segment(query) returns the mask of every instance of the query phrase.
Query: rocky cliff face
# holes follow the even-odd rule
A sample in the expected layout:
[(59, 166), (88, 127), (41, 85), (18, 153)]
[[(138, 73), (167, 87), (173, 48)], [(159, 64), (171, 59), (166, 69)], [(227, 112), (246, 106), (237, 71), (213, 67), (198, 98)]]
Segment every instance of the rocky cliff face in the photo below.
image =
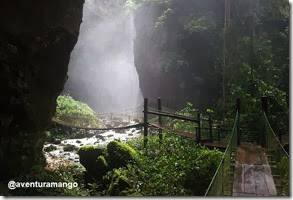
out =
[[(143, 96), (155, 101), (158, 96), (162, 98), (163, 105), (176, 109), (180, 109), (186, 106), (186, 101), (190, 101), (198, 108), (202, 111), (204, 111), (215, 103), (213, 100), (219, 98), (220, 84), (221, 80), (219, 74), (219, 70), (215, 68), (219, 51), (215, 48), (220, 46), (220, 34), (223, 18), (223, 0), (216, 2), (212, 0), (201, 1), (193, 0), (187, 1), (177, 0), (173, 0), (166, 4), (153, 2), (146, 3), (135, 11), (135, 16), (136, 38), (134, 42), (135, 65), (138, 71), (140, 84)], [(204, 14), (205, 19), (210, 19), (210, 26), (196, 24), (195, 28), (200, 27), (211, 31), (191, 30), (188, 29), (188, 24)]]
[(33, 165), (42, 160), (42, 148), (44, 140), (43, 130), (46, 125), (54, 114), (55, 110), (55, 101), (57, 97), (62, 90), (66, 79), (70, 54), (77, 40), (82, 17), (82, 11), (84, 0), (41, 0), (37, 1), (33, 0), (12, 0), (1, 3), (0, 10), (0, 95), (0, 181), (6, 180), (26, 171)]

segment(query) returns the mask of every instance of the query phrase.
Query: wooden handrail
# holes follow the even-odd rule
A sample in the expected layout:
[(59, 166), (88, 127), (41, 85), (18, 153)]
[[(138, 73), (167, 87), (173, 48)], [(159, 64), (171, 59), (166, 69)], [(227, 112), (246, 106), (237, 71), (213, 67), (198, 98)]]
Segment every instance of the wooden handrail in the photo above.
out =
[[(173, 114), (164, 112), (156, 111), (147, 111), (148, 114), (158, 115), (161, 116), (170, 117), (172, 118), (184, 120), (194, 122), (198, 122), (198, 119), (182, 115), (177, 114)], [(143, 112), (145, 112), (144, 110)]]

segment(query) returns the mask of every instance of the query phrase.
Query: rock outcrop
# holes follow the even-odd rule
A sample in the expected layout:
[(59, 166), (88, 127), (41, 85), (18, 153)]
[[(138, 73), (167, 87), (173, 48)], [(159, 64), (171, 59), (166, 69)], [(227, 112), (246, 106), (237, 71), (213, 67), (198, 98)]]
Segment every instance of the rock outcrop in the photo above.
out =
[(13, 0), (1, 2), (0, 15), (0, 103), (0, 181), (4, 181), (14, 177), (20, 173), (24, 173), (34, 165), (42, 160), (42, 149), (45, 137), (42, 130), (48, 123), (55, 112), (56, 102), (57, 97), (63, 89), (66, 79), (70, 54), (77, 41), (80, 26), (82, 19), (82, 11), (84, 0), (42, 0), (38, 1), (30, 0), (23, 1)]

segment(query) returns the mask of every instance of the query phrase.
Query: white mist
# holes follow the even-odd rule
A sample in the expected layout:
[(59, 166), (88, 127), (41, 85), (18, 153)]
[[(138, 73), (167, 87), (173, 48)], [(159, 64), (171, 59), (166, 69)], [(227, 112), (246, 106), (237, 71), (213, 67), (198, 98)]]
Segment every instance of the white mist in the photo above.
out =
[(132, 16), (125, 14), (122, 6), (123, 0), (86, 0), (83, 12), (83, 22), (81, 25), (78, 41), (71, 55), (69, 67), (69, 78), (65, 86), (65, 91), (77, 99), (85, 102), (95, 109), (97, 113), (114, 112), (122, 112), (127, 109), (133, 108), (142, 105), (143, 99), (139, 86), (138, 75), (134, 63), (133, 41), (135, 36), (134, 22)]

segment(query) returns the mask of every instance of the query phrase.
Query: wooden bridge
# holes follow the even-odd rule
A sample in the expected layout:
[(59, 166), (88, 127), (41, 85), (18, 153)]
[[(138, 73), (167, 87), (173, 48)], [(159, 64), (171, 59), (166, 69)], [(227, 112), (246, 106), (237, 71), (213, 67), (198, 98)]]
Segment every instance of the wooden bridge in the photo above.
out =
[[(259, 124), (260, 129), (257, 131), (247, 131), (245, 136), (240, 129), (240, 98), (236, 102), (236, 115), (230, 139), (227, 143), (221, 143), (213, 141), (213, 133), (217, 128), (212, 126), (211, 114), (208, 118), (203, 118), (200, 113), (197, 113), (197, 118), (168, 112), (161, 110), (161, 100), (158, 98), (158, 110), (148, 111), (148, 98), (144, 102), (144, 129), (145, 147), (147, 143), (148, 127), (150, 125), (159, 129), (160, 139), (162, 139), (161, 133), (163, 129), (171, 129), (163, 125), (161, 117), (168, 117), (187, 121), (194, 122), (196, 127), (196, 133), (192, 134), (183, 132), (173, 131), (175, 134), (185, 137), (195, 139), (195, 141), (209, 147), (216, 147), (226, 149), (216, 172), (206, 192), (205, 196), (274, 196), (280, 195), (285, 196), (289, 195), (289, 156), (282, 146), (270, 125), (267, 117), (268, 111), (268, 101), (267, 97), (261, 97), (262, 108), (260, 116), (262, 124)], [(148, 114), (158, 115), (158, 123), (148, 123)], [(203, 129), (208, 129), (209, 138), (204, 140), (200, 137)], [(208, 121), (208, 127), (202, 127), (201, 121)]]
[(260, 128), (258, 134), (259, 141), (246, 141), (242, 139), (240, 129), (239, 131), (240, 111), (240, 99), (237, 100), (237, 111), (232, 132), (231, 137), (221, 161), (215, 174), (206, 192), (205, 196), (278, 196), (289, 196), (289, 156), (282, 146), (280, 142), (271, 127), (267, 117), (268, 109), (268, 104), (267, 97), (262, 97), (262, 111), (260, 117), (262, 124), (258, 124)]

